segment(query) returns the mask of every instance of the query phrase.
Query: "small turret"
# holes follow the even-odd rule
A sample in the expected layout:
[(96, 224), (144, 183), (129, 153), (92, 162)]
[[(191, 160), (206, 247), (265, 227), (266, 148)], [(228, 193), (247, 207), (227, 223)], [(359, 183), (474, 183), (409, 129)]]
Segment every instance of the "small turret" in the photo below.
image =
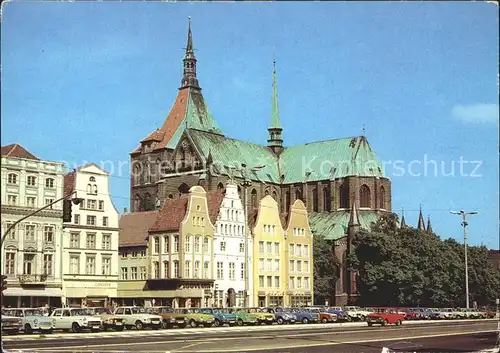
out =
[(430, 219), (430, 215), (428, 215), (427, 228), (427, 233), (433, 233), (433, 232)]
[(280, 120), (279, 112), (278, 97), (277, 89), (276, 70), (276, 63), (277, 62), (273, 61), (273, 88), (272, 97), (271, 116), (271, 120), (270, 125), (268, 128), (268, 147), (276, 154), (280, 154), (283, 150), (283, 145), (282, 128)]
[(400, 228), (402, 229), (407, 227), (407, 225), (405, 219), (404, 213), (404, 209), (402, 209), (402, 215), (400, 224)]
[(420, 230), (425, 232), (426, 231), (425, 227), (425, 223), (422, 212), (422, 208), (420, 207), (419, 217), (418, 220), (418, 224), (417, 228)]

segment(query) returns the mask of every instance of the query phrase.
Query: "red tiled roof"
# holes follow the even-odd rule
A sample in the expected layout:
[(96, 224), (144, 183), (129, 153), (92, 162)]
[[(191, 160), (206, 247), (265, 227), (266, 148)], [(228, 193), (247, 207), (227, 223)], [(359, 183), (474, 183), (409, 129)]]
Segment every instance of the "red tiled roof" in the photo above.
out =
[(154, 223), (158, 215), (158, 210), (153, 211), (132, 213), (126, 213), (120, 217), (119, 226), (120, 230), (119, 237), (119, 246), (130, 246), (147, 245), (148, 230)]
[(21, 158), (25, 159), (40, 160), (40, 159), (28, 151), (18, 143), (7, 145), (1, 147), (1, 155), (3, 156)]
[(207, 193), (207, 199), (208, 211), (210, 219), (213, 225), (215, 225), (217, 218), (219, 214), (221, 205), (223, 200), (225, 196), (225, 190), (221, 189), (217, 189)]
[(165, 134), (164, 132), (158, 129), (153, 132), (147, 137), (143, 140), (140, 142), (157, 141), (159, 142), (162, 141)]
[(64, 195), (67, 195), (71, 193), (75, 190), (76, 176), (76, 171), (74, 171), (64, 175)]

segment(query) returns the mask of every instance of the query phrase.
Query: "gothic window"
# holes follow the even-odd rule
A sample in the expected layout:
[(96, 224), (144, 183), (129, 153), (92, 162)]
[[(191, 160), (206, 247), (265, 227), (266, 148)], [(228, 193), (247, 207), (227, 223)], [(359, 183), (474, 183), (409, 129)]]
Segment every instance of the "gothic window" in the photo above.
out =
[(181, 194), (185, 194), (189, 193), (189, 187), (186, 183), (182, 183), (179, 187), (178, 189)]
[(217, 186), (217, 189), (220, 190), (224, 188), (223, 184), (221, 183), (220, 182)]
[(341, 208), (348, 208), (349, 206), (349, 200), (347, 187), (345, 185), (341, 185), (339, 188), (340, 207)]
[(90, 184), (88, 184), (86, 189), (87, 193), (88, 194), (92, 194), (92, 185)]
[(324, 187), (323, 190), (323, 210), (329, 212), (330, 210), (330, 194), (329, 189), (328, 187)]
[(147, 211), (151, 210), (151, 195), (148, 193), (147, 192), (144, 199), (144, 203), (143, 207), (145, 211)]
[(146, 165), (146, 171), (147, 177), (146, 179), (148, 183), (151, 183), (152, 181), (152, 170), (151, 165), (148, 161)]
[(318, 192), (317, 188), (314, 188), (312, 192), (313, 202), (313, 211), (315, 212), (319, 212), (319, 207)]
[(96, 196), (98, 193), (98, 189), (96, 184), (94, 184), (93, 187), (93, 192)]
[(369, 187), (365, 184), (360, 187), (360, 207), (369, 208), (371, 207), (371, 202), (370, 191)]
[(134, 168), (133, 179), (134, 179), (134, 183), (135, 185), (139, 185), (140, 184), (140, 180), (141, 170), (140, 164), (136, 164)]
[(134, 211), (137, 212), (138, 212), (142, 211), (141, 206), (141, 198), (138, 194), (135, 196), (134, 205)]
[(265, 195), (269, 195), (269, 190), (266, 189), (265, 191)]
[(251, 206), (254, 208), (258, 207), (257, 206), (257, 193), (256, 189), (253, 189), (251, 193)]
[(181, 165), (183, 167), (185, 167), (186, 163), (186, 152), (184, 148), (185, 147), (181, 147), (180, 149), (180, 153)]
[(301, 200), (301, 192), (298, 188), (295, 192), (295, 200)]
[(277, 193), (276, 191), (275, 191), (273, 191), (272, 196), (277, 202), (277, 196), (278, 198)]
[(290, 207), (290, 193), (291, 192), (287, 191), (286, 190), (284, 200), (285, 208), (285, 212), (288, 212)]
[(380, 188), (379, 197), (380, 203), (379, 201), (381, 210), (382, 209), (385, 209), (385, 189), (382, 185)]

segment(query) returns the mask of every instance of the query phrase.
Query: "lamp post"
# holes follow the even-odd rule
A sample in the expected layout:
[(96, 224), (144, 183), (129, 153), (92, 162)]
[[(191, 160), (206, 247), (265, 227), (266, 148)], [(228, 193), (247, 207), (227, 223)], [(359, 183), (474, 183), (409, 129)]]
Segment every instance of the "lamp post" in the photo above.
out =
[(475, 211), (470, 212), (466, 212), (463, 210), (459, 210), (461, 211), (450, 211), (451, 214), (460, 215), (462, 218), (462, 222), (461, 224), (463, 228), (464, 234), (464, 247), (465, 269), (465, 286), (466, 294), (465, 292), (466, 298), (466, 308), (469, 309), (469, 294), (468, 271), (468, 266), (467, 243), (467, 227), (468, 225), (467, 220), (467, 216), (470, 215), (474, 215), (479, 213)]

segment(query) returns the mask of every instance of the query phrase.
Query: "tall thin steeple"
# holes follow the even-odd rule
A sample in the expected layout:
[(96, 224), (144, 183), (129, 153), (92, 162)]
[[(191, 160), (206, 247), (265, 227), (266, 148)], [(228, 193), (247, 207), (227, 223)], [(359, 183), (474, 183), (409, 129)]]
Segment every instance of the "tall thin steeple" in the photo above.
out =
[(402, 209), (402, 215), (400, 224), (400, 228), (405, 228), (407, 227), (404, 214), (404, 209)]
[(180, 89), (189, 87), (201, 90), (196, 74), (196, 67), (197, 61), (194, 52), (193, 41), (192, 37), (191, 24), (191, 19), (189, 16), (188, 33), (187, 44), (185, 50), (185, 55), (183, 61), (183, 75)]
[(418, 224), (417, 228), (420, 230), (425, 231), (425, 223), (422, 212), (422, 207), (420, 206), (419, 218), (418, 219)]
[(271, 117), (270, 125), (268, 128), (268, 147), (273, 150), (274, 153), (277, 154), (281, 153), (283, 149), (282, 126), (280, 120), (279, 112), (278, 95), (277, 89), (276, 68), (276, 62), (273, 58), (273, 75), (272, 94)]
[(350, 211), (350, 217), (348, 225), (348, 227), (360, 227), (359, 218), (358, 212), (356, 206), (355, 198), (353, 198), (351, 205), (352, 205)]
[(430, 215), (428, 215), (427, 228), (427, 233), (433, 233), (433, 229), (432, 228), (430, 219)]

